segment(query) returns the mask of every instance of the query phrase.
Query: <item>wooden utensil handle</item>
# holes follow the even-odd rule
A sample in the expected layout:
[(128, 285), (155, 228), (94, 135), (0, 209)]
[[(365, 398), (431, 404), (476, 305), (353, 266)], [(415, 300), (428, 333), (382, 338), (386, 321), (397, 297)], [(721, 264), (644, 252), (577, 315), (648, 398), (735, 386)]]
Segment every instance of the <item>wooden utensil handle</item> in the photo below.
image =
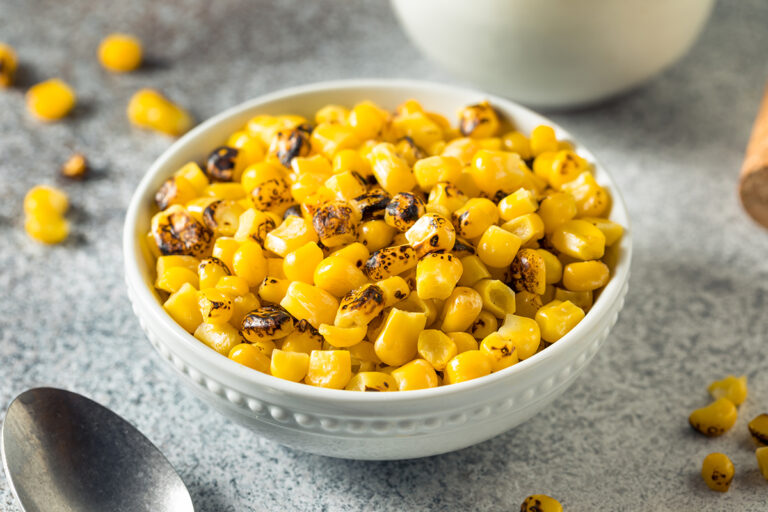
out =
[(768, 228), (768, 86), (761, 103), (760, 109), (756, 118), (746, 151), (746, 155), (742, 166), (739, 187), (740, 198), (745, 209), (756, 221)]

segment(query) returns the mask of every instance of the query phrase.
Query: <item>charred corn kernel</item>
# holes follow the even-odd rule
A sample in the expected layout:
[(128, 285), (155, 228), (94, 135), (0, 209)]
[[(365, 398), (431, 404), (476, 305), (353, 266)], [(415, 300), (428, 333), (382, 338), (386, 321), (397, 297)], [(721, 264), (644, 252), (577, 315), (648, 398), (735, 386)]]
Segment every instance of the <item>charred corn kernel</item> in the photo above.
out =
[(154, 286), (159, 289), (169, 293), (173, 293), (179, 290), (184, 284), (188, 283), (197, 289), (198, 285), (198, 276), (196, 272), (184, 267), (179, 266), (177, 267), (170, 267), (157, 277)]
[(52, 121), (60, 119), (67, 115), (75, 105), (76, 101), (76, 97), (72, 88), (60, 79), (51, 79), (32, 86), (26, 94), (27, 107), (30, 113), (42, 121)]
[(481, 103), (465, 107), (459, 113), (459, 129), (462, 135), (476, 139), (495, 136), (499, 128), (499, 119), (494, 109), (486, 100)]
[(383, 310), (384, 304), (384, 297), (383, 292), (377, 285), (369, 283), (353, 290), (346, 295), (341, 299), (335, 319), (334, 324), (341, 327), (348, 327), (356, 325), (366, 325), (378, 315)]
[(353, 346), (361, 342), (365, 338), (367, 331), (366, 326), (340, 327), (324, 323), (319, 325), (318, 331), (329, 344), (337, 348), (345, 348)]
[(459, 179), (462, 169), (462, 162), (458, 158), (451, 156), (431, 156), (417, 161), (413, 167), (413, 173), (420, 189), (424, 192), (429, 192), (436, 185), (441, 182), (455, 183)]
[(200, 257), (209, 253), (213, 234), (205, 225), (195, 219), (182, 207), (178, 205), (173, 205), (152, 217), (151, 226), (151, 232), (159, 249), (164, 255), (181, 254)]
[(333, 175), (326, 179), (324, 185), (334, 193), (337, 199), (350, 202), (355, 198), (365, 194), (367, 189), (366, 183), (364, 178), (358, 174), (352, 171), (344, 171)]
[(202, 316), (198, 307), (198, 292), (190, 283), (185, 283), (164, 302), (163, 306), (167, 313), (183, 328), (192, 334), (203, 321)]
[(563, 512), (563, 506), (556, 500), (546, 495), (540, 494), (536, 494), (527, 497), (521, 505), (521, 512)]
[(425, 205), (422, 199), (408, 192), (402, 192), (394, 195), (386, 207), (384, 220), (389, 225), (401, 232), (407, 231), (410, 227), (414, 225), (418, 219), (426, 213)]
[(244, 211), (240, 216), (238, 220), (238, 228), (234, 236), (235, 240), (242, 243), (249, 240), (254, 241), (261, 245), (265, 243), (267, 233), (276, 228), (275, 221), (262, 211), (251, 208)]
[(388, 374), (381, 372), (375, 372), (366, 371), (355, 374), (344, 389), (353, 391), (374, 392), (381, 392), (394, 391), (398, 388), (396, 379)]
[(233, 306), (231, 297), (226, 293), (219, 289), (215, 288), (207, 288), (198, 292), (198, 304), (204, 322), (219, 324), (227, 323), (231, 317)]
[(352, 377), (351, 370), (351, 360), (350, 353), (345, 350), (314, 350), (310, 355), (307, 376), (306, 374), (305, 382), (310, 385), (334, 389), (343, 389), (348, 383)]
[(560, 190), (566, 183), (571, 182), (577, 178), (581, 172), (586, 170), (587, 166), (587, 162), (571, 150), (557, 151), (551, 160), (551, 169), (547, 174), (549, 185), (555, 189)]
[(571, 302), (586, 312), (592, 307), (593, 301), (593, 295), (592, 291), (572, 291), (556, 287), (554, 290), (554, 300), (569, 301)]
[(447, 335), (443, 331), (434, 329), (427, 329), (418, 334), (417, 351), (419, 357), (427, 361), (435, 370), (442, 371), (450, 360), (457, 354), (457, 348), (455, 342)]
[(317, 234), (312, 226), (310, 222), (300, 217), (293, 216), (289, 216), (276, 228), (266, 235), (265, 248), (274, 253), (282, 257), (295, 250), (308, 242), (315, 242), (319, 241)]
[(134, 36), (127, 34), (114, 33), (109, 35), (101, 41), (98, 50), (98, 57), (100, 62), (105, 69), (114, 72), (127, 72), (132, 71), (140, 66), (142, 59), (142, 46), (140, 40)]
[(285, 297), (281, 300), (280, 305), (292, 315), (299, 320), (306, 319), (313, 327), (318, 328), (321, 323), (332, 324), (337, 310), (339, 307), (339, 302), (335, 297), (326, 291), (318, 287), (299, 281), (294, 281), (288, 287)]
[(249, 293), (249, 287), (247, 282), (243, 278), (236, 276), (224, 276), (219, 279), (215, 288), (221, 291), (232, 297), (242, 296)]
[(246, 198), (246, 191), (240, 183), (228, 182), (218, 182), (209, 184), (203, 191), (203, 196), (217, 199), (234, 200), (240, 200)]
[(67, 220), (59, 216), (44, 217), (36, 216), (29, 216), (25, 221), (25, 229), (28, 235), (35, 240), (47, 244), (56, 244), (65, 240), (69, 233), (69, 224)]
[(349, 109), (339, 105), (329, 104), (318, 110), (315, 115), (315, 124), (328, 123), (346, 124), (347, 118), (349, 114)]
[(469, 331), (475, 339), (481, 340), (498, 329), (498, 320), (493, 314), (488, 311), (481, 311), (477, 318), (470, 328)]
[(239, 204), (233, 200), (215, 200), (209, 203), (203, 211), (202, 217), (205, 224), (216, 236), (232, 237), (237, 232), (239, 225), (239, 218), (245, 210)]
[(260, 304), (256, 295), (250, 292), (247, 292), (241, 295), (234, 296), (232, 300), (233, 305), (232, 308), (232, 314), (230, 318), (230, 324), (239, 329), (242, 325), (242, 322), (246, 315), (248, 313), (259, 308)]
[(241, 325), (241, 332), (243, 337), (250, 342), (271, 341), (288, 336), (294, 330), (294, 319), (286, 310), (277, 305), (264, 305), (251, 311), (244, 316)]
[(488, 375), (492, 372), (492, 358), (480, 350), (468, 350), (457, 355), (449, 361), (445, 368), (444, 379), (447, 384), (453, 384), (463, 382)]
[(516, 309), (515, 294), (511, 288), (499, 280), (491, 279), (483, 279), (472, 285), (478, 293), (481, 300), (482, 308), (498, 318), (503, 318), (508, 315), (514, 313)]
[(487, 268), (477, 255), (470, 255), (460, 258), (462, 265), (463, 271), (458, 283), (461, 286), (473, 286), (481, 280), (492, 277)]
[(350, 291), (363, 285), (368, 282), (368, 278), (363, 273), (354, 263), (337, 253), (333, 253), (332, 255), (324, 259), (314, 268), (313, 281), (315, 285), (327, 291), (336, 297), (342, 297)]
[(543, 305), (540, 295), (525, 290), (515, 293), (516, 310), (516, 314), (522, 316), (533, 319), (538, 311)]
[(542, 339), (548, 342), (553, 343), (561, 338), (566, 334), (582, 320), (585, 315), (584, 311), (574, 304), (569, 301), (564, 301), (554, 300), (543, 306), (536, 312), (535, 319), (539, 325)]
[(410, 293), (410, 289), (405, 279), (399, 276), (393, 276), (377, 282), (376, 284), (382, 292), (382, 295), (384, 299), (384, 307), (392, 307), (408, 297)]
[(463, 270), (460, 260), (450, 254), (444, 253), (428, 253), (417, 263), (416, 289), (418, 296), (423, 299), (447, 299), (450, 295), (458, 282)]
[(242, 339), (237, 329), (227, 323), (218, 324), (210, 323), (201, 323), (194, 331), (193, 336), (217, 352), (222, 355), (227, 356), (234, 347), (242, 343)]
[(571, 220), (561, 224), (552, 232), (551, 239), (552, 245), (560, 252), (574, 258), (581, 260), (592, 260), (601, 258), (605, 252), (605, 237), (601, 231), (589, 222), (581, 220)]
[(522, 159), (529, 160), (532, 156), (530, 142), (528, 138), (523, 133), (516, 131), (505, 133), (501, 139), (504, 150), (519, 154)]
[[(768, 414), (760, 414), (751, 420), (748, 425), (748, 428), (753, 439), (758, 445), (767, 446), (768, 444)], [(746, 391), (745, 389), (743, 398), (746, 398)], [(710, 393), (714, 394), (710, 389)], [(728, 396), (724, 397), (728, 399)], [(720, 397), (715, 397), (719, 399)]]
[(166, 98), (157, 91), (150, 89), (141, 89), (132, 96), (127, 107), (127, 115), (130, 121), (137, 126), (161, 132), (173, 136), (181, 135), (192, 127), (193, 119), (186, 111)]
[(200, 289), (202, 290), (215, 287), (221, 277), (231, 275), (230, 269), (224, 263), (224, 262), (214, 257), (210, 257), (200, 261), (198, 268), (198, 274)]
[(312, 224), (321, 242), (327, 247), (335, 247), (354, 242), (357, 238), (360, 228), (360, 214), (353, 206), (343, 201), (336, 200), (327, 202), (318, 208), (314, 213), (312, 220)]
[(448, 251), (452, 250), (455, 242), (456, 233), (454, 228), (446, 218), (437, 214), (425, 214), (409, 229), (405, 232), (405, 236), (410, 245), (415, 251), (417, 257), (421, 258), (428, 254), (440, 251)]
[(373, 147), (369, 153), (368, 158), (372, 171), (378, 182), (386, 192), (392, 195), (401, 192), (407, 192), (412, 190), (416, 184), (416, 180), (410, 168), (405, 160), (398, 156), (395, 148), (392, 144), (386, 143), (380, 143)]
[(280, 162), (285, 168), (290, 168), (294, 158), (308, 156), (311, 151), (310, 136), (305, 129), (303, 125), (296, 126), (298, 127), (281, 129), (274, 133), (270, 142), (267, 154), (270, 159)]
[(604, 218), (594, 217), (582, 217), (581, 219), (592, 224), (600, 230), (605, 235), (605, 245), (608, 247), (620, 240), (623, 234), (623, 227), (619, 224)]
[(508, 314), (505, 318), (503, 323), (499, 328), (498, 333), (504, 338), (512, 341), (517, 349), (517, 355), (520, 360), (524, 360), (535, 354), (540, 344), (541, 338), (540, 329), (537, 322), (533, 319), (516, 315)]
[(470, 334), (466, 332), (451, 332), (447, 334), (455, 344), (457, 349), (457, 354), (463, 353), (469, 350), (478, 350), (479, 346), (478, 341)]
[(260, 245), (252, 240), (245, 240), (234, 253), (232, 257), (232, 269), (236, 275), (244, 279), (250, 287), (256, 287), (262, 282), (267, 273), (267, 263)]
[(516, 344), (510, 339), (501, 336), (498, 332), (494, 332), (485, 337), (481, 342), (479, 350), (488, 356), (491, 361), (491, 370), (495, 372), (516, 364), (519, 360)]
[(590, 172), (585, 171), (579, 174), (577, 178), (562, 185), (561, 188), (564, 192), (571, 194), (575, 201), (579, 217), (598, 217), (606, 212), (610, 204), (610, 197), (605, 189), (598, 184)]
[(341, 248), (339, 248), (332, 253), (333, 256), (338, 256), (344, 258), (358, 268), (362, 268), (365, 263), (368, 259), (370, 255), (369, 251), (361, 242), (356, 242)]
[(86, 175), (89, 169), (88, 163), (86, 158), (83, 154), (75, 153), (61, 166), (60, 173), (62, 177), (74, 180), (82, 180)]
[(383, 327), (377, 337), (374, 344), (375, 351), (380, 360), (386, 364), (394, 366), (402, 365), (413, 359), (417, 352), (418, 335), (426, 325), (426, 315), (422, 313), (413, 313), (393, 308), (389, 313)]
[(498, 226), (492, 225), (486, 229), (477, 245), (477, 255), (483, 263), (490, 267), (502, 268), (510, 265), (513, 261), (517, 252), (521, 245), (521, 239), (516, 235), (505, 230)]
[(539, 215), (535, 213), (529, 214), (525, 214), (504, 223), (501, 227), (506, 230), (514, 234), (520, 238), (522, 244), (525, 245), (533, 241), (537, 241), (545, 235), (545, 226), (543, 221)]
[(601, 288), (607, 283), (610, 277), (610, 272), (608, 267), (602, 261), (592, 260), (590, 261), (576, 262), (566, 265), (564, 269), (562, 278), (564, 287), (569, 290), (578, 292), (591, 291)]
[(192, 185), (195, 191), (196, 195), (201, 195), (205, 189), (210, 183), (208, 178), (200, 167), (196, 162), (189, 162), (174, 172), (174, 176), (183, 178)]
[(206, 174), (211, 181), (224, 182), (229, 182), (236, 181), (240, 178), (243, 168), (242, 161), (240, 157), (240, 150), (229, 146), (219, 146), (210, 153), (206, 162)]
[(385, 247), (391, 243), (396, 232), (396, 229), (390, 226), (384, 220), (372, 220), (362, 223), (360, 226), (359, 239), (363, 244), (367, 248), (371, 251), (376, 251)]
[(270, 359), (255, 347), (247, 343), (240, 343), (230, 348), (228, 355), (229, 359), (254, 370), (269, 374), (270, 372)]
[(521, 188), (513, 193), (508, 195), (499, 201), (498, 206), (498, 212), (501, 219), (505, 221), (509, 221), (523, 215), (534, 213), (538, 208), (538, 202), (535, 197), (534, 193), (524, 188)]
[(399, 245), (397, 246), (390, 246), (373, 252), (363, 266), (363, 271), (370, 279), (378, 281), (396, 275), (401, 274), (415, 267), (418, 263), (415, 250), (410, 245)]
[(721, 380), (712, 382), (708, 387), (708, 390), (714, 399), (724, 397), (728, 399), (737, 406), (741, 405), (746, 400), (748, 392), (746, 376), (737, 377), (730, 375)]
[(283, 261), (283, 270), (286, 278), (292, 281), (301, 281), (310, 284), (314, 284), (314, 273), (316, 268), (323, 259), (323, 250), (314, 242), (308, 242), (297, 249), (287, 254)]
[(234, 255), (239, 248), (241, 244), (233, 238), (223, 236), (216, 239), (213, 246), (212, 252), (212, 256), (222, 261), (228, 269), (233, 269), (233, 261)]
[(478, 188), (489, 197), (496, 197), (499, 192), (505, 196), (517, 190), (523, 185), (526, 178), (526, 166), (518, 154), (504, 151), (481, 149), (473, 156), (471, 166), (468, 170)]
[(545, 231), (547, 234), (552, 233), (559, 226), (575, 217), (577, 213), (576, 205), (572, 195), (565, 193), (553, 193), (541, 201), (538, 212), (545, 225)]
[(395, 144), (397, 154), (407, 162), (411, 167), (419, 160), (426, 157), (427, 155), (423, 149), (417, 145), (408, 135), (399, 139)]
[(288, 181), (282, 178), (268, 180), (256, 186), (251, 190), (249, 196), (255, 208), (261, 210), (278, 210), (287, 206), (293, 201), (291, 186), (289, 185)]
[(336, 153), (341, 150), (353, 148), (359, 144), (359, 140), (356, 135), (353, 127), (335, 123), (321, 123), (316, 126), (312, 132), (310, 137), (311, 145), (313, 151), (322, 155), (331, 160)]
[(544, 261), (545, 267), (546, 284), (553, 284), (559, 282), (562, 278), (563, 270), (563, 266), (559, 259), (552, 253), (544, 249), (535, 249)]
[(759, 469), (764, 479), (768, 480), (768, 447), (761, 447), (756, 449), (755, 453)]
[(14, 80), (17, 67), (17, 57), (13, 48), (6, 44), (0, 43), (0, 88), (6, 88), (12, 85)]
[(250, 194), (256, 187), (272, 180), (283, 180), (287, 177), (285, 171), (274, 164), (269, 162), (257, 162), (245, 168), (240, 177), (241, 184), (245, 191)]
[(458, 235), (467, 238), (472, 239), (481, 236), (486, 229), (498, 221), (498, 210), (495, 204), (491, 201), (485, 198), (474, 198), (468, 200), (464, 205), (453, 212), (452, 217), (453, 224)]
[[(483, 302), (479, 293), (472, 288), (459, 286), (454, 289), (444, 303), (441, 315), (442, 321), (440, 327), (443, 332), (465, 331), (474, 323), (483, 307)], [(429, 361), (432, 362), (429, 358), (422, 356)], [(435, 366), (436, 369), (442, 369)]]
[(428, 197), (428, 202), (426, 206), (426, 210), (431, 213), (437, 213), (449, 218), (457, 210), (463, 207), (469, 199), (458, 187), (451, 183), (445, 182), (439, 182), (431, 190)]
[(386, 207), (391, 199), (390, 195), (381, 189), (374, 189), (354, 198), (351, 202), (361, 212), (362, 221), (366, 222), (374, 220), (383, 220), (386, 212)]
[(704, 458), (702, 465), (701, 475), (708, 487), (712, 490), (720, 492), (727, 492), (734, 477), (734, 467), (730, 459), (725, 455), (721, 453), (711, 453)]
[(169, 206), (174, 204), (183, 205), (195, 199), (198, 193), (192, 184), (185, 178), (181, 176), (173, 176), (165, 181), (158, 190), (155, 195), (155, 202), (162, 211)]
[(437, 301), (433, 300), (426, 300), (422, 299), (415, 293), (410, 293), (406, 299), (397, 304), (398, 309), (409, 312), (424, 313), (427, 317), (426, 326), (431, 326), (438, 320), (440, 311)]
[(721, 435), (730, 429), (736, 421), (738, 415), (736, 407), (731, 401), (724, 397), (717, 399), (709, 405), (694, 411), (689, 417), (689, 423), (694, 429), (708, 437), (716, 437)]
[(511, 275), (510, 281), (513, 288), (517, 291), (526, 291), (541, 295), (545, 293), (546, 283), (546, 264), (543, 257), (539, 254), (537, 250), (524, 248), (518, 251), (510, 267)]
[(430, 363), (422, 359), (415, 359), (396, 369), (392, 370), (391, 375), (395, 380), (399, 391), (415, 390), (432, 388), (438, 386), (438, 378), (435, 370)]
[(553, 128), (545, 125), (539, 125), (532, 130), (530, 140), (531, 154), (535, 157), (545, 152), (553, 152), (558, 150), (558, 142)]
[(37, 185), (30, 189), (25, 196), (23, 205), (25, 213), (29, 216), (46, 217), (60, 216), (65, 214), (69, 205), (68, 198), (66, 193), (54, 187), (42, 185)]

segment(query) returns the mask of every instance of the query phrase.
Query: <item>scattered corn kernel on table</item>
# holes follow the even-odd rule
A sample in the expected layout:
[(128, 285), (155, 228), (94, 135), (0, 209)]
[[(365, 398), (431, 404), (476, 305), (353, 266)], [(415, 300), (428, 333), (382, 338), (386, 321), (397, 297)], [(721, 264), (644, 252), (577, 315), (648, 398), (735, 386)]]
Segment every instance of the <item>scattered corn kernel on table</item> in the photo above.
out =
[[(619, 183), (632, 214), (635, 250), (628, 302), (610, 340), (567, 394), (527, 423), (488, 442), (451, 454), (413, 461), (372, 463), (329, 459), (293, 451), (268, 442), (224, 419), (187, 393), (158, 360), (131, 313), (123, 282), (120, 242), (125, 207), (144, 170), (170, 144), (170, 138), (129, 127), (124, 108), (133, 92), (148, 85), (162, 89), (201, 120), (251, 97), (285, 86), (325, 79), (382, 76), (453, 80), (420, 57), (402, 34), (385, 2), (362, 2), (217, 2), (215, 8), (190, 0), (169, 3), (131, 2), (98, 13), (88, 1), (53, 4), (36, 1), (4, 5), (0, 23), (2, 39), (16, 48), (21, 61), (16, 87), (0, 92), (0, 237), (0, 290), (0, 403), (31, 386), (52, 385), (79, 391), (113, 408), (143, 431), (167, 455), (189, 487), (198, 511), (290, 510), (516, 510), (527, 495), (540, 492), (557, 498), (567, 510), (764, 510), (767, 484), (757, 469), (745, 424), (768, 404), (766, 288), (768, 233), (752, 223), (738, 206), (735, 189), (739, 165), (768, 70), (764, 55), (768, 37), (762, 23), (768, 11), (758, 0), (718, 6), (698, 45), (681, 63), (635, 93), (598, 107), (552, 116), (596, 153)], [(39, 245), (24, 234), (22, 204), (25, 192), (38, 182), (59, 185), (71, 196), (71, 234), (65, 243), (52, 247)], [(690, 429), (687, 415), (707, 401), (706, 385), (730, 373), (748, 375), (750, 394), (731, 433), (712, 441)], [(25, 112), (23, 93), (30, 85), (58, 75), (77, 87), (78, 103), (70, 117), (56, 124), (44, 125)], [(100, 39), (113, 30), (134, 33), (145, 43), (145, 64), (135, 72), (117, 78), (101, 69), (95, 57)], [(710, 452), (727, 453), (737, 472), (728, 494), (712, 493), (700, 478), (701, 461)], [(91, 162), (92, 174), (81, 183), (58, 180), (57, 169), (75, 152), (83, 152)], [(6, 480), (0, 480), (0, 510), (15, 510)]]

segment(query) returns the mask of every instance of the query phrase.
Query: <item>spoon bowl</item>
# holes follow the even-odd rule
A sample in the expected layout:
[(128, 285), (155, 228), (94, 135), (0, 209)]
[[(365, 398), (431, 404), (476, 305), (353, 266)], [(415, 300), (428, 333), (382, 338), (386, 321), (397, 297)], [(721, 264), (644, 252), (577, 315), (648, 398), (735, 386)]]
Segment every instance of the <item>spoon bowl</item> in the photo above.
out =
[(128, 422), (110, 410), (91, 400), (73, 392), (52, 388), (36, 388), (21, 393), (9, 406), (0, 434), (0, 448), (7, 478), (23, 512), (122, 511), (185, 512), (194, 510), (190, 496), (183, 482), (166, 458), (147, 438)]

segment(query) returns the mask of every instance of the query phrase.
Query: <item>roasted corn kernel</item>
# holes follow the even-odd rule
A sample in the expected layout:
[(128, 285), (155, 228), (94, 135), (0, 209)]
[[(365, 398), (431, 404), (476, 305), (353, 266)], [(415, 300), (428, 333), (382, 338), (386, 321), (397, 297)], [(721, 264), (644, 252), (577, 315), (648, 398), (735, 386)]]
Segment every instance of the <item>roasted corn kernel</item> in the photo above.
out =
[(360, 227), (360, 213), (353, 206), (343, 201), (336, 200), (327, 202), (318, 208), (314, 213), (312, 221), (314, 229), (323, 245), (327, 247), (336, 247), (354, 242), (357, 238)]
[(498, 320), (493, 314), (488, 311), (481, 311), (477, 318), (470, 328), (470, 332), (476, 339), (481, 340), (497, 330), (498, 326)]
[(375, 351), (380, 360), (386, 364), (394, 366), (402, 365), (413, 359), (417, 352), (417, 345), (419, 334), (425, 327), (427, 318), (425, 314), (408, 312), (394, 308), (390, 312), (374, 344)]
[(242, 342), (242, 338), (236, 328), (227, 323), (216, 324), (212, 323), (202, 323), (194, 330), (193, 336), (217, 352), (222, 355), (227, 356), (233, 348)]
[(110, 71), (117, 72), (126, 72), (135, 70), (141, 64), (142, 56), (142, 46), (140, 40), (134, 36), (127, 34), (113, 33), (102, 40), (99, 46), (98, 53), (99, 60), (103, 67)]
[(228, 354), (229, 359), (249, 368), (265, 373), (270, 373), (270, 358), (265, 355), (255, 347), (247, 343), (241, 343), (232, 347)]
[(5, 88), (9, 87), (13, 84), (18, 64), (16, 54), (13, 48), (6, 44), (0, 43), (0, 88)]
[(413, 167), (414, 176), (420, 189), (425, 193), (431, 191), (440, 182), (457, 183), (462, 170), (462, 163), (458, 158), (450, 156), (433, 156), (418, 160)]
[(380, 392), (395, 391), (397, 388), (397, 382), (394, 377), (385, 373), (364, 371), (356, 374), (349, 382), (345, 388), (346, 390), (369, 392)]
[(295, 128), (280, 130), (273, 136), (267, 154), (273, 157), (285, 167), (289, 168), (293, 159), (297, 157), (303, 157), (308, 156), (311, 150), (310, 135), (300, 126)]
[(487, 336), (481, 341), (479, 350), (491, 358), (491, 367), (492, 371), (499, 371), (515, 364), (519, 362), (519, 358), (516, 343), (510, 339), (504, 337), (496, 331)]
[(758, 445), (768, 446), (768, 414), (763, 413), (757, 416), (750, 421), (748, 425), (748, 428), (753, 439)]
[(368, 277), (373, 280), (381, 280), (396, 275), (401, 274), (415, 267), (418, 263), (414, 249), (408, 245), (400, 245), (387, 247), (373, 252), (363, 266), (363, 270)]
[(193, 120), (189, 113), (163, 96), (157, 91), (150, 89), (142, 89), (135, 93), (130, 99), (127, 109), (127, 116), (132, 123), (142, 128), (150, 129), (174, 136), (182, 135), (192, 127)]
[(453, 249), (456, 234), (454, 228), (446, 218), (436, 214), (425, 214), (409, 229), (405, 232), (405, 236), (411, 247), (415, 250), (417, 257), (421, 258), (430, 253), (441, 251), (449, 251)]
[(516, 312), (515, 292), (508, 286), (499, 280), (485, 278), (479, 281), (472, 286), (478, 293), (481, 300), (482, 309), (486, 310), (498, 318), (504, 318), (508, 315)]
[[(446, 300), (443, 306), (440, 329), (445, 332), (456, 332), (465, 331), (473, 324), (483, 307), (483, 301), (480, 294), (472, 288), (459, 286), (454, 289)], [(429, 358), (422, 356), (429, 361), (432, 362)], [(435, 366), (436, 369), (442, 369)]]
[(51, 79), (32, 86), (26, 93), (26, 101), (29, 112), (42, 121), (54, 121), (62, 118), (68, 114), (74, 107), (76, 102), (76, 97), (72, 88), (60, 79)]
[[(336, 297), (342, 297), (350, 291), (363, 285), (369, 281), (366, 276), (357, 265), (337, 252), (322, 260), (314, 269), (313, 280), (315, 285), (329, 292)], [(300, 266), (302, 262), (297, 262)]]
[(310, 354), (307, 374), (305, 380), (306, 384), (334, 389), (343, 389), (348, 383), (352, 377), (351, 370), (351, 360), (350, 353), (345, 350), (315, 350)]
[(731, 401), (726, 398), (722, 397), (717, 399), (709, 405), (693, 411), (689, 417), (689, 422), (692, 427), (699, 432), (709, 437), (716, 437), (721, 435), (730, 429), (736, 421), (738, 415), (736, 407)]
[(546, 495), (540, 494), (536, 494), (527, 497), (521, 505), (521, 512), (563, 512), (563, 506), (556, 500)]
[(499, 120), (497, 115), (492, 106), (486, 101), (478, 104), (466, 107), (459, 112), (459, 130), (462, 135), (477, 139), (495, 136), (499, 128)]
[(728, 457), (721, 453), (711, 453), (704, 458), (702, 465), (701, 475), (708, 487), (712, 490), (720, 492), (727, 492), (734, 477), (734, 466)]
[(403, 391), (433, 388), (438, 386), (438, 377), (434, 369), (429, 362), (422, 359), (415, 359), (410, 362), (396, 369), (391, 372), (392, 377), (396, 380), (398, 390)]
[(498, 332), (503, 338), (511, 340), (517, 349), (517, 355), (520, 360), (524, 360), (535, 354), (540, 344), (541, 338), (540, 329), (537, 322), (533, 319), (516, 315), (508, 314), (505, 318), (503, 324), (499, 327)]
[(489, 267), (502, 268), (509, 266), (514, 260), (517, 253), (521, 245), (521, 239), (516, 235), (505, 230), (498, 226), (492, 225), (486, 229), (477, 245), (477, 254), (481, 261)]
[(233, 304), (230, 295), (217, 288), (207, 288), (198, 292), (198, 302), (201, 314), (204, 322), (219, 324), (228, 322), (232, 315)]
[(417, 265), (416, 284), (416, 290), (419, 297), (423, 299), (446, 299), (450, 296), (460, 277), (463, 269), (460, 260), (451, 254), (441, 253), (430, 253), (421, 258)]
[(544, 260), (537, 250), (531, 249), (521, 249), (516, 255), (510, 267), (511, 275), (511, 284), (516, 291), (526, 291), (540, 295), (544, 294), (546, 286), (546, 265)]
[(536, 312), (535, 319), (539, 325), (542, 339), (548, 342), (553, 343), (561, 338), (566, 334), (582, 320), (585, 315), (584, 311), (569, 301), (563, 301), (554, 300), (543, 306)]
[(482, 351), (478, 350), (468, 350), (457, 355), (449, 361), (445, 369), (444, 377), (447, 384), (453, 384), (463, 382), (485, 376), (491, 373), (493, 363), (492, 358)]

